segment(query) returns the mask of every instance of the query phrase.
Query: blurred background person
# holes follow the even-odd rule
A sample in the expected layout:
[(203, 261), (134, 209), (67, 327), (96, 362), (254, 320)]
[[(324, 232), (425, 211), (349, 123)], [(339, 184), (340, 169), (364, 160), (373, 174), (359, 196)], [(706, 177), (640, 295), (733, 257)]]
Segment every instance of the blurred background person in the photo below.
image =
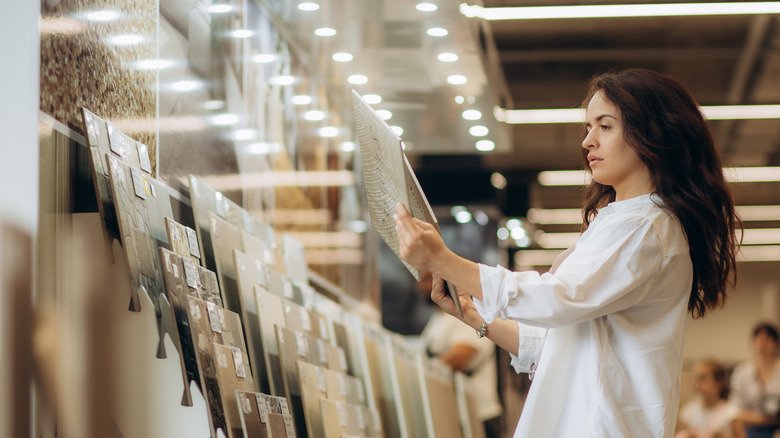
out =
[(754, 357), (752, 361), (748, 361), (738, 365), (735, 369), (731, 381), (731, 400), (741, 409), (740, 420), (744, 423), (746, 433), (748, 438), (772, 438), (780, 426), (780, 366), (778, 366), (778, 344), (780, 340), (777, 328), (771, 323), (760, 323), (753, 330), (753, 341)]
[(694, 366), (693, 387), (696, 396), (683, 407), (679, 414), (679, 421), (684, 428), (676, 434), (675, 438), (745, 438), (744, 428), (738, 419), (740, 412), (739, 406), (728, 400), (728, 385), (726, 367), (711, 358), (699, 362)]
[(432, 283), (432, 276), (430, 272), (421, 272), (421, 280), (417, 285), (418, 290), (428, 304), (436, 309), (431, 316), (421, 335), (421, 342), (429, 356), (433, 356), (448, 364), (455, 371), (465, 372), (478, 402), (478, 417), (484, 422), (486, 438), (499, 438), (501, 434), (501, 421), (502, 408), (498, 394), (497, 372), (495, 344), (487, 338), (479, 338), (475, 331), (455, 318), (434, 305), (430, 298)]

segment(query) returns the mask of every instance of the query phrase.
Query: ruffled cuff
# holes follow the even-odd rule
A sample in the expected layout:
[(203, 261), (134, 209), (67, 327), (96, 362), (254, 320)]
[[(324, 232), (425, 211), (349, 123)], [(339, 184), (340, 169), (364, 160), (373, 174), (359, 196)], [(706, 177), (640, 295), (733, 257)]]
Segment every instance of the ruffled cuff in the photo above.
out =
[(510, 271), (500, 266), (494, 267), (479, 264), (480, 275), (480, 279), (482, 290), (482, 301), (474, 299), (475, 307), (480, 315), (487, 323), (491, 323), (497, 316), (503, 319), (507, 318), (505, 311), (508, 302), (517, 295), (517, 283)]
[(518, 349), (517, 355), (510, 353), (511, 360), (510, 364), (517, 373), (524, 372), (529, 373), (534, 373), (540, 358), (548, 330), (543, 328), (533, 327), (518, 323), (519, 336)]

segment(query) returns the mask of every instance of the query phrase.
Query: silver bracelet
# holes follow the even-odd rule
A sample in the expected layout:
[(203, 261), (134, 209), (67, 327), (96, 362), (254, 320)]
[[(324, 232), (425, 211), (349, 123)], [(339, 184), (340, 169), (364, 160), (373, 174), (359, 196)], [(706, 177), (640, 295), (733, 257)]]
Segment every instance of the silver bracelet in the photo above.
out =
[(484, 320), (479, 331), (477, 331), (478, 338), (481, 338), (485, 337), (487, 328), (486, 322), (485, 324)]

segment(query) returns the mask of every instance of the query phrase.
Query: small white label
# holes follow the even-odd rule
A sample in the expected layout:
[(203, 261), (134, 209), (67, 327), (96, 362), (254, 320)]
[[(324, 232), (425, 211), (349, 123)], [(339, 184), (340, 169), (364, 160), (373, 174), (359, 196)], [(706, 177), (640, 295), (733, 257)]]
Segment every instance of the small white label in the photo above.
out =
[(268, 286), (267, 285), (266, 274), (263, 265), (260, 261), (256, 260), (255, 261), (255, 268), (257, 272), (258, 283), (264, 287)]
[(195, 319), (200, 320), (202, 316), (201, 313), (200, 308), (196, 302), (192, 300), (189, 301), (190, 309), (190, 313)]
[(134, 191), (135, 195), (143, 200), (147, 200), (147, 195), (144, 178), (140, 171), (134, 168), (131, 168), (131, 174)]
[(316, 343), (317, 345), (320, 363), (324, 365), (327, 365), (329, 361), (328, 360), (328, 349), (325, 343), (325, 342), (320, 339), (316, 339)]
[(125, 157), (124, 140), (120, 132), (111, 124), (107, 123), (107, 128), (109, 139), (110, 150), (120, 157)]
[(311, 333), (311, 321), (309, 312), (304, 308), (303, 307), (299, 307), (300, 315), (302, 323), (302, 326), (305, 331)]
[(346, 398), (348, 394), (348, 389), (349, 383), (346, 376), (344, 374), (338, 373), (338, 375), (337, 373), (339, 385), (340, 393), (342, 397)]
[(293, 299), (294, 298), (294, 294), (293, 287), (291, 283), (286, 281), (283, 285), (283, 296), (289, 299)]
[(227, 217), (226, 205), (224, 201), (223, 195), (219, 192), (215, 192), (216, 211), (217, 215), (223, 218)]
[(150, 193), (153, 197), (157, 197), (156, 194), (156, 189), (154, 183), (147, 181), (149, 180), (144, 180), (148, 183), (148, 187), (150, 191)]
[(362, 408), (363, 407), (358, 407), (355, 410), (357, 414), (357, 417), (358, 427), (361, 431), (365, 431), (366, 427), (366, 421), (365, 414)]
[(196, 232), (193, 228), (185, 227), (189, 249), (190, 254), (196, 258), (200, 258), (200, 251)]
[(260, 419), (261, 423), (266, 424), (268, 421), (268, 413), (266, 412), (264, 412), (260, 414)]
[(348, 368), (348, 366), (345, 352), (342, 348), (338, 348), (337, 351), (338, 353), (339, 363), (341, 370), (342, 371), (346, 372)]
[(140, 165), (141, 169), (150, 174), (151, 174), (152, 170), (150, 160), (150, 158), (147, 146), (139, 142), (136, 142)]
[(174, 278), (179, 278), (179, 274), (177, 265), (172, 263), (170, 265), (170, 269)]
[(241, 210), (243, 223), (244, 227), (245, 230), (250, 233), (254, 233), (255, 229), (254, 224), (254, 220), (250, 213), (249, 212), (245, 210)]
[(353, 380), (358, 397), (358, 399), (361, 403), (365, 402), (365, 398), (364, 391), (363, 382), (359, 379), (355, 379)]
[(294, 427), (291, 415), (284, 415), (284, 420), (286, 433), (288, 438), (295, 438)]
[(324, 339), (329, 339), (330, 337), (327, 330), (327, 326), (325, 320), (322, 316), (318, 317), (319, 324), (320, 336)]
[(308, 344), (303, 332), (295, 332), (298, 353), (300, 357), (304, 357), (304, 358), (308, 357)]
[(271, 412), (270, 411), (270, 404), (268, 400), (265, 395), (261, 394), (257, 393), (259, 394), (256, 394), (256, 401), (258, 408), (258, 412), (262, 414), (263, 413)]
[(268, 264), (269, 265), (273, 265), (274, 261), (274, 255), (272, 250), (268, 249), (264, 249), (263, 251), (264, 263)]
[(211, 302), (207, 302), (208, 313), (212, 331), (216, 333), (222, 333), (222, 326), (220, 323), (220, 313), (218, 308), (215, 304)]
[(347, 427), (348, 423), (348, 414), (346, 409), (346, 405), (342, 403), (338, 403), (337, 406), (338, 406), (340, 425), (343, 427)]
[(211, 230), (213, 234), (212, 239), (217, 238), (219, 235), (219, 230), (217, 226), (217, 221), (216, 219), (212, 217), (211, 220)]
[(288, 408), (287, 400), (283, 398), (278, 398), (279, 404), (280, 409), (282, 414), (286, 415), (290, 415), (289, 406)]
[(327, 384), (324, 372), (323, 372), (322, 368), (316, 366), (316, 370), (318, 382), (318, 387), (321, 392), (326, 393), (327, 393)]
[(226, 355), (222, 352), (221, 348), (217, 348), (217, 358), (218, 364), (220, 368), (226, 368), (228, 367), (228, 363)]
[(188, 286), (193, 289), (200, 289), (201, 285), (200, 282), (200, 278), (197, 266), (189, 260), (185, 258), (182, 258), (185, 279)]
[(198, 182), (194, 178), (190, 177), (190, 181), (192, 192), (193, 192), (195, 197), (200, 197), (200, 192)]
[(252, 412), (251, 403), (248, 397), (244, 396), (246, 395), (242, 393), (239, 394), (240, 400), (240, 404), (242, 408), (244, 414), (251, 414)]
[(231, 347), (234, 365), (237, 377), (242, 378), (246, 378), (246, 370), (243, 361), (242, 355), (242, 351), (237, 347)]

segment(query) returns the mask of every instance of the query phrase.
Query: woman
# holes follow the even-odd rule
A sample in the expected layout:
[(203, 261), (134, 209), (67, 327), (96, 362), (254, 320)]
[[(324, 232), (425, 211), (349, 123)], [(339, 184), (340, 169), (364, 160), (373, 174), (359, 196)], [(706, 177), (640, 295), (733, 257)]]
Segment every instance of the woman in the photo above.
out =
[(737, 366), (734, 371), (731, 384), (732, 388), (731, 399), (741, 410), (740, 419), (744, 424), (748, 437), (755, 438), (772, 437), (776, 429), (780, 428), (780, 362), (778, 358), (778, 331), (772, 324), (762, 323), (754, 327), (753, 334), (754, 361), (748, 361)]
[(727, 375), (725, 367), (715, 360), (708, 359), (698, 362), (694, 368), (694, 377), (693, 388), (697, 396), (683, 407), (680, 412), (679, 419), (684, 428), (676, 434), (674, 438), (745, 438), (744, 430), (738, 418), (739, 414), (739, 408), (727, 399), (728, 394)]
[(513, 354), (513, 365), (517, 371), (535, 372), (535, 378), (515, 433), (515, 437), (673, 437), (677, 409), (686, 310), (697, 318), (723, 303), (735, 265), (737, 218), (708, 126), (691, 95), (675, 80), (647, 70), (633, 69), (593, 79), (587, 98), (586, 129), (582, 152), (592, 177), (583, 210), (584, 231), (576, 245), (556, 261), (550, 273), (511, 272), (503, 268), (475, 264), (450, 252), (432, 226), (412, 218), (399, 204), (396, 218), (402, 258), (414, 267), (437, 275), (431, 297), (448, 313), (456, 314), (452, 300), (444, 293), (441, 278), (460, 289), (465, 322)]

